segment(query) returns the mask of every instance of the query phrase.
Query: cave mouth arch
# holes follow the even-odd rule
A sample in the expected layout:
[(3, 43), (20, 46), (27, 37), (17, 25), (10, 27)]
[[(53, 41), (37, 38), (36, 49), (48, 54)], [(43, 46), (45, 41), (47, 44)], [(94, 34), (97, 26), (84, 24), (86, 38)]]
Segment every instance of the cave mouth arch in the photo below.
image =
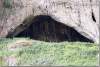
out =
[(32, 39), (37, 40), (49, 42), (61, 42), (65, 41), (74, 42), (78, 41), (83, 42), (92, 42), (92, 41), (83, 36), (75, 30), (72, 28), (61, 23), (54, 20), (49, 16), (43, 15), (39, 16), (38, 15), (35, 19), (37, 20), (34, 22), (32, 20), (32, 24), (26, 29), (15, 36), (16, 37), (28, 37)]

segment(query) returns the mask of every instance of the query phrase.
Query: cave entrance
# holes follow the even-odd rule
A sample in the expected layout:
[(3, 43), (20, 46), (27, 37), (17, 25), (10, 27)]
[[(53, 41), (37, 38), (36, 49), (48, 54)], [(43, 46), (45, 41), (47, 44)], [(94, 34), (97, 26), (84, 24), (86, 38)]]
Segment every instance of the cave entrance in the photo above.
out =
[(76, 41), (87, 42), (92, 42), (92, 41), (83, 36), (75, 30), (74, 29), (63, 24), (52, 19), (51, 17), (47, 16), (38, 16), (37, 18), (38, 20), (32, 23), (28, 28), (16, 35), (16, 37), (31, 37), (29, 38), (42, 41), (51, 42), (57, 42), (68, 41), (72, 42)]

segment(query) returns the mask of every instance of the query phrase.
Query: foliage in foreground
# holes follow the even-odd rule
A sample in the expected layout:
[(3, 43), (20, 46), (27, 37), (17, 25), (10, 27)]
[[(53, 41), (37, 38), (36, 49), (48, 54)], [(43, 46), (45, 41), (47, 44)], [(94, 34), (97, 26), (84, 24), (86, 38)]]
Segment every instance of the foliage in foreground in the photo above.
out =
[[(22, 38), (18, 39), (20, 38), (15, 38), (13, 39), (0, 39), (0, 65), (12, 65), (10, 64), (15, 65), (62, 65), (66, 66), (67, 65), (84, 66), (88, 66), (97, 65), (98, 61), (97, 62), (98, 46), (95, 44), (91, 43), (75, 42), (68, 42), (54, 43), (39, 41), (27, 39)], [(16, 44), (20, 46), (13, 48), (15, 49), (8, 48), (8, 46), (13, 45), (15, 45), (17, 41), (18, 41), (22, 42), (20, 41), (22, 40), (31, 42), (33, 43), (28, 43), (25, 45), (24, 43), (24, 46), (21, 46), (21, 44), (22, 43), (18, 43)], [(27, 45), (29, 46), (26, 46)]]

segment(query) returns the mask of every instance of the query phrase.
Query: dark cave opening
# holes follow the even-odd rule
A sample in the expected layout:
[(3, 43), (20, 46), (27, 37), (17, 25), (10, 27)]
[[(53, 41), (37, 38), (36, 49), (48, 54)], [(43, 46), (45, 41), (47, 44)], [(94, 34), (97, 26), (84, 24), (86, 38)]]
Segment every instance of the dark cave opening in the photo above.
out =
[(63, 24), (52, 19), (51, 17), (47, 16), (38, 16), (37, 18), (38, 20), (32, 23), (28, 28), (21, 32), (17, 35), (14, 37), (31, 37), (29, 38), (42, 41), (51, 42), (59, 42), (66, 41), (73, 42), (77, 41), (84, 42), (92, 42), (92, 41), (83, 36), (75, 30), (74, 29)]

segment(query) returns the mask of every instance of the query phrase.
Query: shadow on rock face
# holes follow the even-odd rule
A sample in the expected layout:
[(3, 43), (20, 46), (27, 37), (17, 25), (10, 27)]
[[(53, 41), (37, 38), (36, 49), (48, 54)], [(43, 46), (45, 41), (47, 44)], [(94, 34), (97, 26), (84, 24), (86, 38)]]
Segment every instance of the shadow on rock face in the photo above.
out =
[(59, 42), (66, 41), (73, 42), (77, 41), (86, 42), (92, 42), (92, 41), (83, 36), (72, 28), (65, 25), (52, 19), (51, 17), (47, 16), (40, 16), (36, 17), (38, 20), (34, 22), (26, 29), (15, 36), (16, 37), (30, 37), (32, 39), (44, 41), (51, 42)]

